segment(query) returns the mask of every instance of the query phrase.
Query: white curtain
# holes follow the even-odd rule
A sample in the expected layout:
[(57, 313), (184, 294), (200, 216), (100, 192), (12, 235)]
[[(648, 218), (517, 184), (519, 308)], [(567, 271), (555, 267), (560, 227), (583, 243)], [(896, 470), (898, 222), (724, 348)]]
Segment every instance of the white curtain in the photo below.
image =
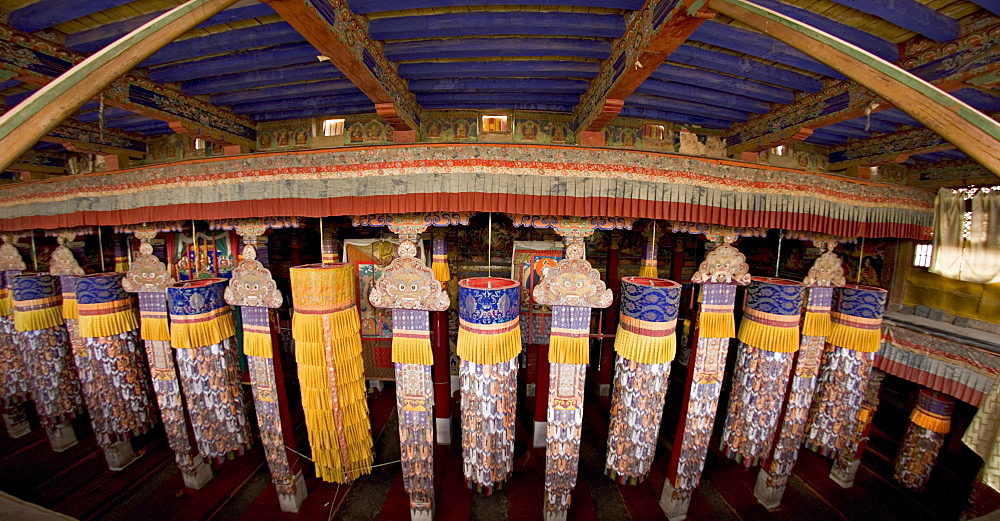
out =
[(965, 202), (963, 194), (957, 193), (950, 189), (940, 188), (935, 200), (935, 216), (932, 261), (929, 271), (948, 278), (959, 279), (962, 267), (963, 233), (963, 227)]
[(963, 238), (963, 226), (965, 219), (965, 195), (942, 187), (935, 200), (935, 226), (934, 249), (930, 272), (947, 277), (976, 283), (1000, 283), (1000, 190), (976, 193), (972, 199), (972, 212), (970, 231), (968, 239)]

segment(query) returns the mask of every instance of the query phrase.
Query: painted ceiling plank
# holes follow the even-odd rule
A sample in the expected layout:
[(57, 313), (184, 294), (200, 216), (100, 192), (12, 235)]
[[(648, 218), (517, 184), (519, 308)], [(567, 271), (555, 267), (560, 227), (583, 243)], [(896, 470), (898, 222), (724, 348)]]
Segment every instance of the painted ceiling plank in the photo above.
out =
[[(840, 70), (875, 93), (910, 115), (1000, 176), (1000, 124), (990, 116), (978, 111), (954, 97), (900, 68), (856, 47), (849, 45), (816, 29), (743, 0), (710, 0), (711, 8), (749, 25), (763, 30), (789, 44), (812, 53), (823, 62)], [(900, 136), (901, 132), (888, 136)]]
[(855, 141), (831, 148), (829, 152), (829, 169), (834, 170), (840, 170), (857, 166), (876, 166), (901, 162), (915, 155), (938, 152), (955, 148), (950, 142), (930, 129), (926, 128), (915, 128), (891, 134)]
[(891, 108), (889, 109), (880, 111), (876, 113), (872, 113), (871, 116), (874, 119), (879, 119), (905, 125), (914, 126), (921, 126), (921, 123), (896, 108)]
[(823, 127), (825, 131), (835, 134), (849, 137), (860, 138), (870, 138), (872, 135), (870, 131), (866, 131), (862, 128), (858, 128), (850, 125), (846, 125), (842, 123), (839, 123)]
[(176, 61), (193, 59), (215, 54), (243, 51), (249, 48), (304, 42), (303, 36), (286, 22), (276, 22), (267, 24), (238, 29), (177, 41), (167, 45), (140, 64), (139, 67), (150, 67)]
[[(65, 46), (77, 52), (86, 53), (94, 52), (167, 11), (156, 11), (120, 21), (103, 24), (97, 27), (65, 35)], [(223, 11), (198, 25), (195, 29), (261, 17), (275, 14), (272, 8), (265, 4), (253, 4), (240, 7), (244, 2), (239, 2), (235, 7)]]
[(283, 120), (318, 117), (341, 117), (350, 115), (372, 113), (375, 109), (374, 104), (368, 102), (368, 104), (350, 107), (332, 107), (317, 109), (308, 109), (281, 111), (262, 113), (252, 115), (252, 119), (257, 122), (279, 121)]
[(835, 2), (883, 19), (905, 29), (910, 30), (939, 42), (949, 42), (959, 37), (959, 30), (957, 21), (948, 17), (929, 7), (915, 0), (832, 0)]
[(715, 73), (700, 69), (681, 67), (665, 63), (656, 69), (649, 77), (656, 79), (681, 83), (728, 92), (770, 102), (786, 104), (795, 100), (793, 91), (741, 78), (736, 78)]
[(618, 15), (560, 12), (531, 12), (511, 11), (497, 12), (485, 12), (455, 13), (377, 18), (369, 21), (369, 33), (372, 38), (380, 40), (431, 38), (511, 34), (522, 35), (572, 36), (610, 38), (619, 38), (626, 31), (623, 17)]
[(394, 42), (385, 44), (385, 55), (391, 61), (418, 60), (428, 60), (450, 58), (506, 57), (533, 56), (569, 56), (604, 60), (610, 55), (611, 47), (609, 42), (602, 40), (581, 40), (565, 38), (469, 38), (442, 40), (429, 40)]
[(521, 103), (507, 104), (466, 102), (457, 107), (451, 104), (429, 104), (424, 108), (431, 109), (443, 109), (447, 110), (454, 109), (494, 109), (503, 111), (516, 110), (534, 111), (557, 112), (568, 113), (572, 111), (572, 106), (566, 105), (555, 105), (540, 103)]
[(696, 0), (663, 0), (659, 2), (647, 1), (641, 10), (630, 15), (627, 33), (614, 42), (613, 54), (602, 63), (599, 75), (592, 81), (588, 91), (581, 96), (579, 104), (574, 108), (574, 120), (578, 133), (592, 133), (578, 135), (578, 140), (598, 144), (604, 139), (599, 131), (615, 117), (624, 105), (624, 100), (646, 81), (652, 73), (712, 15), (697, 11)]
[(316, 49), (307, 42), (303, 42), (267, 48), (250, 50), (152, 68), (148, 74), (153, 81), (164, 83), (181, 82), (224, 75), (285, 66), (318, 62)]
[(680, 46), (669, 57), (666, 61), (713, 70), (753, 80), (769, 83), (783, 87), (806, 92), (817, 92), (823, 88), (822, 81), (807, 75), (781, 68), (772, 66), (747, 58), (685, 44)]
[(462, 78), (495, 77), (518, 77), (591, 78), (597, 75), (600, 65), (592, 62), (560, 61), (532, 61), (512, 60), (510, 61), (459, 62), (424, 62), (399, 64), (399, 74), (402, 78), (414, 80), (419, 79), (435, 79), (441, 77)]
[(624, 107), (619, 115), (626, 117), (646, 118), (688, 125), (694, 125), (706, 128), (717, 129), (727, 129), (731, 122), (708, 117), (675, 112), (629, 107)]
[(624, 100), (626, 106), (676, 112), (695, 115), (703, 115), (723, 120), (735, 122), (748, 120), (748, 113), (744, 111), (701, 103), (697, 103), (678, 99), (639, 93), (634, 93)]
[(109, 128), (100, 129), (98, 125), (68, 119), (53, 127), (45, 136), (46, 141), (58, 143), (70, 151), (84, 153), (122, 155), (134, 158), (141, 158), (145, 156), (146, 150), (146, 143), (144, 137), (137, 134)]
[(972, 0), (974, 3), (1000, 17), (1000, 0)]
[(10, 26), (20, 31), (33, 32), (52, 27), (61, 23), (92, 14), (103, 10), (120, 6), (128, 3), (133, 0), (99, 0), (77, 1), (68, 2), (64, 0), (41, 0), (10, 12), (9, 22)]
[(238, 103), (246, 103), (254, 101), (267, 101), (308, 96), (337, 95), (347, 95), (361, 92), (354, 83), (347, 79), (330, 80), (284, 85), (234, 91), (212, 95), (209, 99), (211, 103), (218, 105), (230, 105)]
[(874, 118), (855, 118), (857, 119), (847, 120), (839, 124), (864, 130), (866, 128), (872, 132), (887, 133), (895, 132), (899, 130), (899, 125), (886, 121)]
[(838, 79), (844, 79), (843, 75), (804, 53), (778, 40), (760, 32), (742, 29), (717, 22), (710, 21), (703, 24), (690, 36), (690, 40), (712, 45), (747, 54), (755, 57), (780, 63), (803, 70)]
[(968, 159), (962, 160), (948, 160), (935, 163), (921, 163), (909, 165), (909, 174), (916, 185), (921, 188), (936, 188), (941, 186), (952, 187), (962, 187), (996, 182), (995, 176), (990, 172), (977, 163)]
[(362, 92), (357, 94), (337, 96), (315, 96), (267, 101), (256, 101), (251, 103), (233, 104), (230, 109), (239, 114), (249, 114), (299, 109), (317, 108), (335, 106), (346, 106), (367, 105), (371, 102)]
[[(355, 13), (362, 14), (368, 14), (378, 12), (414, 9), (461, 7), (469, 5), (468, 0), (348, 0), (348, 4)], [(565, 6), (592, 7), (633, 10), (640, 9), (643, 5), (643, 0), (519, 0), (516, 5), (533, 6)], [(509, 5), (511, 0), (476, 0), (474, 5)]]
[(415, 139), (415, 132), (419, 130), (420, 108), (405, 82), (398, 73), (395, 65), (385, 57), (382, 43), (370, 38), (367, 20), (351, 11), (345, 0), (262, 0), (270, 5), (339, 69), (348, 78), (375, 103), (376, 112), (397, 131), (406, 131), (406, 134), (397, 134), (396, 139)]
[(419, 103), (445, 103), (452, 99), (455, 103), (468, 102), (496, 102), (527, 103), (538, 103), (572, 105), (577, 102), (578, 97), (570, 94), (555, 94), (544, 92), (522, 92), (518, 93), (508, 92), (478, 93), (449, 92), (447, 93), (418, 93), (417, 98)]
[(666, 82), (654, 79), (647, 79), (635, 92), (680, 99), (693, 102), (702, 103), (763, 114), (771, 110), (770, 104), (763, 101), (710, 89), (672, 82)]
[(217, 94), (224, 92), (257, 88), (284, 84), (290, 80), (298, 82), (341, 79), (344, 77), (330, 62), (316, 62), (308, 63), (228, 74), (207, 78), (203, 78), (182, 82), (180, 90), (191, 95)]
[(792, 6), (777, 0), (755, 0), (756, 4), (801, 21), (866, 50), (888, 61), (895, 62), (900, 58), (898, 46), (886, 40), (877, 37), (868, 32), (843, 24), (807, 10)]
[(450, 78), (439, 78), (435, 79), (417, 80), (410, 81), (409, 86), (410, 90), (415, 93), (430, 92), (452, 92), (456, 91), (477, 92), (494, 92), (499, 86), (507, 91), (543, 91), (552, 93), (579, 94), (585, 93), (590, 83), (583, 80), (559, 79), (524, 78), (478, 78), (472, 79)]

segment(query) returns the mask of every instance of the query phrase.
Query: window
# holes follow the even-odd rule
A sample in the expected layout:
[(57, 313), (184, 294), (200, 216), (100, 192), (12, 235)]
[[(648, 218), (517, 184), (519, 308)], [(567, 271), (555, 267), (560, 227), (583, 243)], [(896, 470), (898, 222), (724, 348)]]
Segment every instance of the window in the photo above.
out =
[(328, 137), (342, 135), (344, 131), (345, 119), (327, 119), (323, 121), (322, 128), (322, 136)]
[(914, 256), (913, 265), (917, 267), (930, 267), (933, 249), (933, 244), (917, 244), (916, 247)]
[(486, 133), (503, 133), (508, 132), (508, 115), (482, 115), (482, 131)]
[(206, 148), (206, 144), (205, 140), (198, 138), (196, 138), (194, 142), (194, 148), (197, 150), (201, 150)]
[(663, 140), (665, 133), (665, 129), (664, 125), (654, 124), (645, 124), (643, 127), (643, 132), (642, 139), (650, 139)]
[(770, 149), (770, 154), (778, 156), (784, 156), (789, 155), (790, 151), (786, 145), (780, 145)]

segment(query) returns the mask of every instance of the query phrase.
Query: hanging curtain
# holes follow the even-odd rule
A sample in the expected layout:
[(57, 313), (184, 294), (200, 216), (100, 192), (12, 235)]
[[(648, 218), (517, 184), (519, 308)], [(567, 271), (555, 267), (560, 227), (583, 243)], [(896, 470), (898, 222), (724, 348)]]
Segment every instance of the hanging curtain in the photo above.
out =
[(934, 248), (930, 272), (954, 279), (970, 282), (989, 284), (1000, 283), (1000, 190), (982, 191), (973, 194), (971, 218), (968, 238), (963, 237), (963, 228), (966, 217), (966, 195), (949, 189), (941, 188), (935, 200), (935, 227)]
[(929, 271), (950, 278), (959, 279), (962, 265), (962, 257), (964, 210), (965, 206), (964, 195), (947, 188), (940, 188), (935, 200), (935, 231), (934, 235), (932, 261)]

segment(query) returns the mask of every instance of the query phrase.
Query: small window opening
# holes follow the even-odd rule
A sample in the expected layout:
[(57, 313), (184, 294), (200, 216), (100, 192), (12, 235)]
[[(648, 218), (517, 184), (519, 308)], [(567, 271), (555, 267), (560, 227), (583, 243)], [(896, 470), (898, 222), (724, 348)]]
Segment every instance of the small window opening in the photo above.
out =
[(323, 130), (323, 136), (327, 137), (343, 135), (344, 131), (345, 119), (327, 119), (323, 121), (322, 132)]
[(645, 124), (643, 127), (643, 139), (650, 139), (663, 140), (665, 133), (665, 129), (664, 125), (652, 124)]
[(915, 250), (913, 265), (919, 267), (930, 267), (933, 249), (933, 244), (917, 244)]
[(483, 115), (482, 118), (483, 132), (490, 133), (501, 133), (508, 132), (508, 115)]

